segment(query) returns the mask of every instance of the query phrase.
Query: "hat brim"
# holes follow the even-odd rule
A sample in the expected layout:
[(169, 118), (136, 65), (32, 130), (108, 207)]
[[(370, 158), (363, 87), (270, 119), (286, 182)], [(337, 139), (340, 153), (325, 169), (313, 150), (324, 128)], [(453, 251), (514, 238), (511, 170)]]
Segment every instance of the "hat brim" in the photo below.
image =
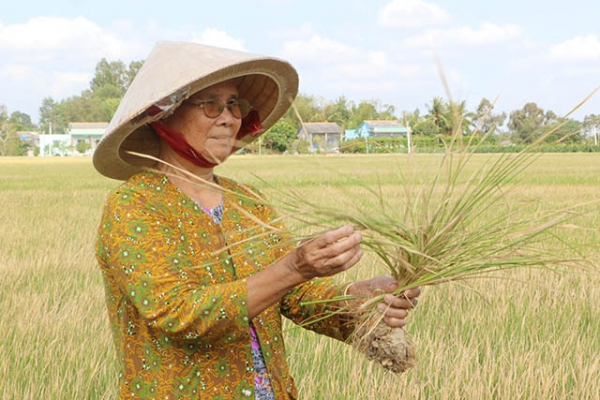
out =
[[(94, 167), (102, 174), (113, 179), (124, 180), (153, 163), (150, 159), (133, 155), (129, 151), (157, 157), (160, 151), (160, 139), (148, 124), (170, 114), (185, 100), (199, 91), (221, 82), (237, 78), (239, 95), (249, 101), (258, 113), (265, 131), (280, 119), (289, 108), (298, 92), (298, 76), (296, 71), (288, 62), (275, 58), (191, 43), (161, 42), (156, 45), (124, 96), (93, 156)], [(258, 136), (245, 136), (236, 144), (236, 148), (243, 148)]]

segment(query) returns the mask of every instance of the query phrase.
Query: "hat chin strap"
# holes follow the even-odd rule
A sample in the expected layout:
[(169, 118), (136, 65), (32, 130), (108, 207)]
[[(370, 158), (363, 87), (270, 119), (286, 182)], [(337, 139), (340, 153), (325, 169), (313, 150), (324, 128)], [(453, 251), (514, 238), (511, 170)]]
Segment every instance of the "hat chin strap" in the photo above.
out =
[(159, 136), (179, 155), (183, 158), (202, 168), (215, 168), (219, 163), (213, 163), (202, 156), (200, 152), (195, 149), (189, 144), (181, 133), (169, 127), (161, 121), (154, 121), (149, 123)]

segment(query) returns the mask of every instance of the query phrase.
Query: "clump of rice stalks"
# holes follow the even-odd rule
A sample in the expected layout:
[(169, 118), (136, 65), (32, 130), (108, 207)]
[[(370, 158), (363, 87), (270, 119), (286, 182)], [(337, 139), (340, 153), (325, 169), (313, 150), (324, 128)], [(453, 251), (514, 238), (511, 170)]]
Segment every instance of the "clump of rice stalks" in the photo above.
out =
[[(482, 164), (477, 164), (482, 158), (472, 159), (479, 144), (461, 143), (462, 129), (455, 129), (447, 144), (445, 153), (437, 158), (437, 169), (429, 176), (420, 175), (418, 166), (411, 164), (413, 156), (399, 156), (407, 165), (398, 165), (398, 185), (403, 195), (386, 195), (386, 187), (363, 183), (359, 187), (359, 192), (351, 195), (354, 200), (335, 206), (313, 203), (299, 192), (289, 189), (284, 192), (277, 206), (304, 227), (309, 226), (320, 232), (337, 226), (351, 224), (361, 231), (365, 248), (373, 253), (400, 285), (394, 294), (400, 295), (408, 289), (488, 276), (512, 268), (539, 268), (548, 270), (579, 265), (584, 256), (576, 253), (569, 255), (560, 254), (552, 244), (563, 243), (568, 246), (559, 229), (575, 216), (582, 205), (575, 205), (567, 209), (544, 211), (539, 208), (539, 199), (517, 200), (510, 195), (526, 168), (538, 158), (546, 140), (560, 125), (548, 131), (519, 153), (490, 154)], [(396, 373), (403, 372), (414, 364), (414, 349), (404, 330), (388, 327), (376, 307), (385, 294), (376, 294), (373, 298), (349, 302), (346, 312), (353, 316), (355, 326), (352, 344), (369, 359)]]

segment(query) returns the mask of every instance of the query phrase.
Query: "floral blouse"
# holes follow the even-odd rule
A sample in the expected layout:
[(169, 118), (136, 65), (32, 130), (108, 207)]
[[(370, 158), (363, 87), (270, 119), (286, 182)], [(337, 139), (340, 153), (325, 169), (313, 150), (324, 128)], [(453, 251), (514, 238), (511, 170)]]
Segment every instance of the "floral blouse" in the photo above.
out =
[[(255, 388), (255, 400), (274, 400), (274, 396), (267, 369), (255, 329), (251, 322), (250, 327), (250, 333), (253, 358), (253, 366), (255, 374), (254, 380)], [(201, 204), (196, 203), (206, 214), (210, 216), (217, 225), (221, 224), (223, 213), (223, 202), (211, 209), (203, 207)]]
[[(291, 249), (283, 230), (267, 230), (267, 226), (279, 227), (274, 211), (258, 199), (256, 190), (218, 176), (218, 183), (224, 190), (222, 224), (216, 223), (162, 174), (144, 172), (135, 175), (110, 194), (106, 203), (97, 239), (97, 257), (105, 282), (107, 307), (120, 365), (120, 398), (169, 399), (223, 399), (254, 398), (255, 378), (251, 332), (253, 325), (276, 399), (296, 399), (297, 392), (287, 366), (282, 331), (282, 315), (299, 324), (313, 316), (332, 311), (329, 305), (310, 301), (340, 296), (342, 286), (329, 279), (315, 279), (294, 288), (278, 303), (268, 308), (250, 322), (247, 316), (247, 300), (246, 278), (268, 266)], [(350, 333), (337, 315), (303, 327), (344, 341)]]

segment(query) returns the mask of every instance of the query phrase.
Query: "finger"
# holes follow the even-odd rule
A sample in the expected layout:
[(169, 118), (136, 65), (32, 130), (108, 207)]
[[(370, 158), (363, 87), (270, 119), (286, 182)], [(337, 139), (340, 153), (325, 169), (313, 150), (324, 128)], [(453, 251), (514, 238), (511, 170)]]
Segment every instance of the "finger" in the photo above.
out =
[(397, 282), (391, 277), (387, 276), (378, 276), (373, 278), (368, 281), (368, 287), (371, 292), (391, 292), (395, 290), (398, 286)]
[(320, 236), (315, 239), (313, 243), (320, 248), (324, 248), (329, 246), (339, 241), (352, 235), (354, 231), (353, 227), (349, 226), (343, 227), (331, 230)]
[(412, 298), (407, 298), (402, 295), (400, 296), (395, 296), (391, 294), (385, 295), (383, 300), (385, 304), (386, 304), (390, 307), (400, 309), (410, 309), (414, 308), (416, 299)]
[(346, 270), (350, 268), (358, 263), (362, 257), (364, 253), (360, 250), (358, 251), (357, 251), (351, 259), (346, 262), (344, 266), (344, 270)]
[(362, 237), (359, 233), (355, 233), (350, 236), (338, 241), (323, 249), (325, 251), (325, 255), (329, 257), (334, 257), (343, 254), (347, 252), (354, 252), (358, 251), (359, 247)]
[(400, 328), (406, 326), (406, 319), (404, 318), (400, 318), (402, 319), (387, 317), (388, 316), (384, 317), (384, 322), (391, 327), (396, 327)]
[(404, 296), (405, 297), (409, 299), (415, 299), (421, 294), (421, 290), (420, 287), (416, 287), (416, 288), (409, 289), (403, 292)]
[(408, 316), (408, 312), (406, 309), (394, 308), (384, 304), (385, 303), (380, 303), (377, 307), (378, 309), (385, 317), (399, 319), (404, 319)]
[(399, 286), (397, 282), (392, 279), (392, 281), (387, 287), (386, 291), (389, 293), (395, 291)]
[(332, 275), (346, 270), (357, 264), (362, 257), (363, 253), (360, 249), (356, 248), (351, 251), (346, 252), (335, 257), (329, 259), (325, 261), (324, 266), (330, 268), (332, 273), (330, 274)]

